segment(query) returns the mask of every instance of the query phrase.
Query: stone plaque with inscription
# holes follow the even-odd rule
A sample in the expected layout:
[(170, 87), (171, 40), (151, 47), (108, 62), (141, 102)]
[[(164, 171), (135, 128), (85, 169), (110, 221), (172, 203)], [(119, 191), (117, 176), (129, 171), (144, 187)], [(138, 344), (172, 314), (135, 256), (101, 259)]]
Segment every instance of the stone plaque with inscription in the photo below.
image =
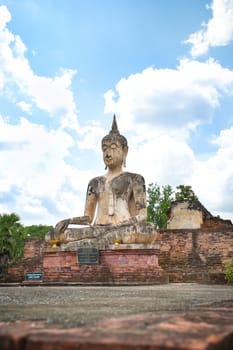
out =
[(79, 248), (77, 252), (78, 262), (78, 264), (98, 264), (99, 262), (99, 253), (98, 249), (94, 248), (91, 248), (87, 247), (89, 248)]

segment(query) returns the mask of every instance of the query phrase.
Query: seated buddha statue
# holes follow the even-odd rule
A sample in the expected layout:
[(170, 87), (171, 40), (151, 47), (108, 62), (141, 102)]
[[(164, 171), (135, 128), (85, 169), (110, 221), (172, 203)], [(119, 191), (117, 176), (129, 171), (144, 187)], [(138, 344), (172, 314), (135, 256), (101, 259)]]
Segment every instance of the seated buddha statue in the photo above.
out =
[(102, 140), (102, 148), (103, 158), (105, 165), (106, 174), (93, 178), (89, 183), (87, 189), (84, 216), (71, 218), (63, 220), (57, 223), (52, 233), (53, 239), (60, 239), (70, 224), (98, 226), (107, 226), (139, 223), (145, 221), (147, 216), (146, 201), (146, 191), (144, 178), (138, 174), (124, 171), (128, 149), (127, 139), (119, 133), (115, 116), (114, 114), (112, 127), (109, 133)]

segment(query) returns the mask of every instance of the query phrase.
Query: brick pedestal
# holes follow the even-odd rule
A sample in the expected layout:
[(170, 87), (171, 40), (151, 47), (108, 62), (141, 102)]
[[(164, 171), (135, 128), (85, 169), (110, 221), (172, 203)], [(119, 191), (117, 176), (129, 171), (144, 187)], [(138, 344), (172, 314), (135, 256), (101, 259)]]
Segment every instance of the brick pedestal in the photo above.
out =
[(149, 284), (164, 283), (168, 282), (167, 276), (159, 265), (158, 262), (157, 251), (154, 249), (116, 249), (112, 250), (99, 250), (99, 263), (91, 265), (79, 265), (77, 258), (77, 252), (73, 251), (51, 251), (44, 252), (43, 269), (43, 282), (71, 282), (109, 284)]

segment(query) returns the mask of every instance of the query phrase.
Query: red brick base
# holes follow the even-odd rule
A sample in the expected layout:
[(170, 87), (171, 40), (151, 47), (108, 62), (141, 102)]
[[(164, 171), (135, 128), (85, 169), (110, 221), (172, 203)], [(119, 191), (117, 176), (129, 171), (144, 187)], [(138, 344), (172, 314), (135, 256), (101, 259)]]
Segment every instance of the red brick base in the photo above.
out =
[(163, 283), (168, 282), (167, 277), (162, 269), (158, 264), (158, 258), (154, 249), (137, 249), (117, 250), (99, 251), (99, 263), (92, 265), (80, 265), (77, 261), (77, 251), (50, 251), (44, 253), (43, 266), (43, 282), (69, 282), (92, 283), (111, 284), (134, 283), (138, 284), (145, 283)]

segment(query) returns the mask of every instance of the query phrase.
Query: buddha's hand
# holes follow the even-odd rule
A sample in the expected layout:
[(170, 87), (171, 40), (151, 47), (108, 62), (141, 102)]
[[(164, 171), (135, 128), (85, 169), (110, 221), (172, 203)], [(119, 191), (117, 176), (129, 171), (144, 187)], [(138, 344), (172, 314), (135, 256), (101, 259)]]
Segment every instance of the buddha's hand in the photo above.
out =
[(135, 218), (136, 222), (142, 222), (146, 221), (146, 215), (144, 214), (139, 214), (135, 216)]
[(132, 225), (137, 223), (137, 221), (136, 217), (132, 217), (128, 219), (120, 222), (114, 225), (115, 224), (110, 224), (113, 226), (119, 227), (127, 225)]
[(125, 220), (118, 224), (119, 226), (124, 225), (131, 225), (146, 221), (146, 217), (145, 219), (144, 215), (139, 214), (135, 216), (134, 216), (127, 220)]
[(78, 216), (80, 217), (75, 217), (71, 218), (69, 223), (71, 224), (84, 225), (89, 225), (91, 224), (91, 220), (89, 216)]
[(54, 229), (54, 233), (57, 234), (64, 233), (64, 232), (67, 228), (70, 223), (70, 219), (64, 219), (66, 220), (62, 220), (57, 223)]

